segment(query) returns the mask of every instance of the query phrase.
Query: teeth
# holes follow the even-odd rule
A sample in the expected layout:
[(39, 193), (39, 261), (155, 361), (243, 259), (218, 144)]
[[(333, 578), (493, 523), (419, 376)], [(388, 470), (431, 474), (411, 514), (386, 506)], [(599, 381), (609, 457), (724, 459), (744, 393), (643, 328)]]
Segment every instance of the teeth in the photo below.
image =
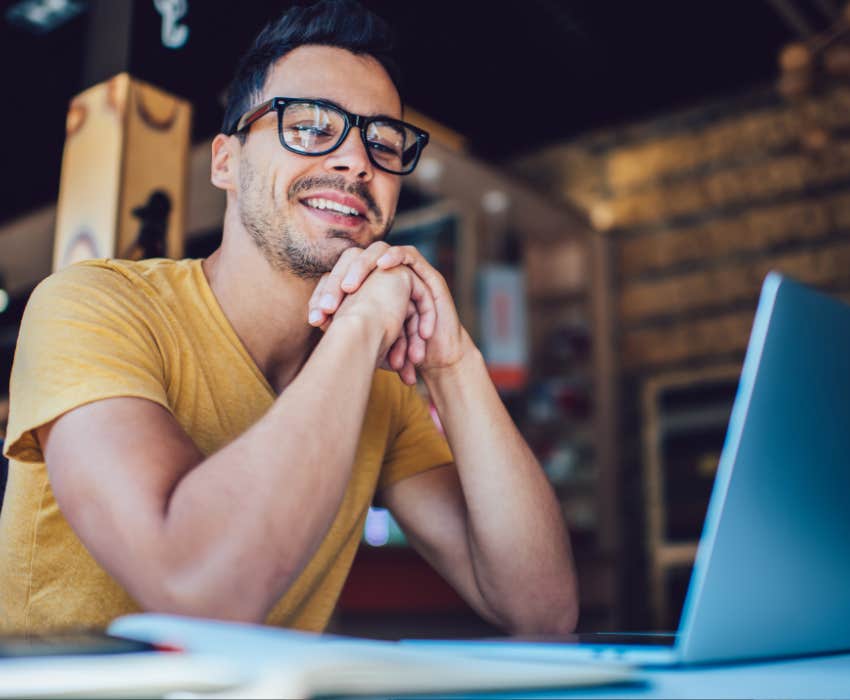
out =
[(305, 203), (309, 206), (318, 209), (323, 210), (327, 209), (338, 212), (345, 215), (352, 216), (359, 216), (359, 212), (352, 208), (346, 206), (334, 201), (321, 198), (308, 198)]

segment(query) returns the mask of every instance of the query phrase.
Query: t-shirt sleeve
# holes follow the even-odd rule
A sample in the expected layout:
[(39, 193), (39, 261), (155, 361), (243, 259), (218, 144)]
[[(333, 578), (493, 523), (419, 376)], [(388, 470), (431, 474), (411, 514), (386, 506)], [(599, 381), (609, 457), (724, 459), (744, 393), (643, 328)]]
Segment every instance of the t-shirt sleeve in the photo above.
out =
[(4, 451), (7, 457), (26, 462), (43, 462), (43, 457), (34, 430), (76, 407), (102, 399), (121, 396), (142, 397), (168, 407), (162, 356), (144, 312), (150, 313), (149, 298), (124, 275), (104, 263), (72, 266), (44, 280), (31, 295), (22, 320), (10, 380), (10, 412)]
[(391, 443), (385, 457), (378, 485), (379, 490), (403, 479), (439, 466), (453, 463), (454, 459), (446, 439), (440, 432), (430, 414), (427, 404), (415, 388), (406, 386), (399, 381), (401, 388), (401, 395), (398, 427), (395, 438)]

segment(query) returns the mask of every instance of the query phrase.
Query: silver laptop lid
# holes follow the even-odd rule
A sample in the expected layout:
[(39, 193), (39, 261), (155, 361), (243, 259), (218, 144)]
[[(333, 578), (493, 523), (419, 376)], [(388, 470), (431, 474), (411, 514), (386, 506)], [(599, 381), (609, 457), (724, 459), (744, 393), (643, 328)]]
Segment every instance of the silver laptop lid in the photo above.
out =
[(850, 649), (850, 307), (773, 272), (765, 279), (680, 624), (676, 650), (685, 663), (816, 653)]

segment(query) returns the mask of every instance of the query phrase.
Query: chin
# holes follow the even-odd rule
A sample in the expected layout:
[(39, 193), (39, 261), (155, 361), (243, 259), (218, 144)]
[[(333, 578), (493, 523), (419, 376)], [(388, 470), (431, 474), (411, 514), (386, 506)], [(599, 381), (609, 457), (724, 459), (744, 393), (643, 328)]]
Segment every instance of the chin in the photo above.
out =
[(289, 268), (299, 276), (314, 278), (331, 272), (344, 252), (348, 249), (354, 247), (363, 247), (349, 238), (337, 237), (329, 237), (326, 243), (313, 244), (308, 247), (289, 248), (285, 253)]

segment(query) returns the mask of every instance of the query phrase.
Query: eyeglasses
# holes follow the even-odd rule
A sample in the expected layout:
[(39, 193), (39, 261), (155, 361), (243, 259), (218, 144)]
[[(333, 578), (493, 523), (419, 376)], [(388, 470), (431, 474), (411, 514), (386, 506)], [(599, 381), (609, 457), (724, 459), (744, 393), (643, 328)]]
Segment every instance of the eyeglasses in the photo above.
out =
[(371, 163), (379, 169), (393, 174), (406, 175), (413, 171), (424, 148), (429, 140), (429, 133), (406, 122), (383, 116), (363, 116), (348, 112), (332, 102), (315, 99), (276, 97), (261, 104), (244, 114), (230, 131), (230, 135), (247, 130), (253, 123), (271, 111), (277, 111), (279, 141), (284, 148), (300, 155), (321, 156), (332, 152), (344, 142), (352, 126), (358, 128)]

